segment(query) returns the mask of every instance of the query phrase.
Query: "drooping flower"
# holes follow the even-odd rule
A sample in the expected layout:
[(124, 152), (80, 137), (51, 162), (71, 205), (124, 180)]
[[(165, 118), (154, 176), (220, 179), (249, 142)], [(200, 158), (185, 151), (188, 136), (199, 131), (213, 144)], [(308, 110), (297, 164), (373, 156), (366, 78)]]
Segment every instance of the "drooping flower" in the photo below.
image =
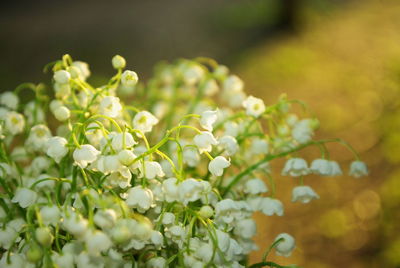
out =
[(179, 199), (179, 193), (178, 180), (175, 178), (168, 178), (162, 182), (162, 190), (164, 194), (164, 197), (167, 202), (173, 202)]
[(200, 123), (202, 127), (208, 131), (213, 131), (213, 124), (217, 121), (218, 115), (218, 110), (212, 111), (211, 109), (210, 111), (206, 111), (202, 113), (200, 120)]
[(300, 158), (292, 158), (286, 161), (283, 171), (282, 169), (282, 175), (287, 176), (289, 175), (295, 177), (307, 175), (309, 174), (309, 170), (307, 162), (304, 159)]
[(100, 154), (100, 151), (99, 151), (91, 145), (89, 144), (86, 144), (82, 145), (73, 152), (73, 157), (75, 161), (75, 164), (81, 167), (82, 168), (86, 168), (87, 165), (94, 162)]
[(0, 104), (12, 110), (16, 110), (18, 106), (19, 102), (19, 98), (18, 97), (15, 93), (8, 91), (9, 92), (5, 92), (0, 95)]
[(363, 176), (367, 176), (368, 174), (368, 169), (365, 163), (361, 161), (357, 160), (358, 161), (353, 161), (350, 166), (350, 168), (349, 175), (358, 178)]
[(142, 213), (148, 210), (153, 205), (153, 201), (154, 199), (152, 191), (150, 189), (146, 189), (139, 185), (129, 189), (128, 193), (128, 197), (126, 201), (126, 204), (130, 207), (138, 209), (138, 211)]
[(110, 96), (105, 96), (101, 101), (99, 106), (100, 112), (101, 114), (114, 118), (120, 115), (122, 108), (120, 101), (118, 97)]
[(206, 131), (202, 131), (201, 133), (196, 135), (194, 138), (194, 142), (195, 144), (198, 148), (200, 152), (200, 153), (207, 152), (211, 152), (212, 150), (212, 146), (218, 144), (218, 142), (215, 138), (211, 132)]
[(5, 116), (5, 129), (10, 133), (13, 135), (15, 135), (21, 133), (24, 129), (25, 125), (25, 121), (24, 117), (20, 114), (16, 112), (10, 111), (11, 112), (7, 112)]
[(143, 165), (142, 164), (138, 165), (141, 175), (141, 177), (145, 177), (150, 180), (153, 179), (154, 179), (157, 177), (164, 177), (165, 175), (160, 164), (158, 162), (154, 161), (145, 161)]
[(62, 137), (55, 136), (48, 139), (47, 144), (47, 150), (46, 152), (48, 156), (54, 159), (56, 163), (59, 163), (64, 156), (68, 153), (68, 148), (66, 147), (67, 143), (68, 143), (66, 139)]
[(123, 133), (119, 133), (115, 134), (112, 138), (111, 145), (114, 150), (118, 152), (122, 150), (123, 149), (128, 149), (133, 147), (137, 143), (134, 139), (132, 135), (129, 133), (125, 132)]
[(292, 196), (292, 202), (300, 202), (304, 204), (309, 202), (315, 199), (319, 199), (319, 195), (310, 187), (308, 186), (298, 186), (294, 188), (293, 187)]
[(254, 178), (247, 181), (246, 182), (244, 188), (244, 192), (249, 194), (256, 195), (262, 193), (264, 193), (268, 191), (268, 189), (264, 182), (260, 179), (258, 178)]
[(90, 255), (96, 256), (103, 252), (107, 251), (112, 245), (112, 243), (110, 239), (104, 232), (100, 231), (96, 230), (98, 231), (89, 232), (85, 237), (86, 248), (87, 250)]
[(222, 176), (224, 169), (230, 166), (230, 161), (228, 161), (225, 157), (221, 156), (217, 156), (217, 157), (210, 161), (208, 168), (211, 174), (215, 176)]
[(132, 123), (134, 128), (143, 132), (144, 133), (150, 132), (152, 130), (153, 126), (157, 124), (159, 121), (154, 115), (147, 111), (144, 111), (137, 113), (134, 118)]
[(286, 233), (281, 233), (275, 238), (275, 242), (276, 241), (280, 239), (284, 239), (280, 242), (279, 242), (275, 249), (276, 249), (276, 254), (280, 256), (289, 257), (294, 249), (295, 247), (295, 242), (294, 238), (290, 235)]
[(183, 181), (183, 182), (179, 184), (178, 189), (179, 197), (181, 202), (186, 205), (190, 202), (196, 201), (196, 200), (200, 199), (202, 191), (203, 191), (203, 186), (200, 181), (196, 180), (192, 178), (190, 178)]
[(239, 146), (236, 139), (233, 137), (228, 135), (224, 135), (226, 136), (221, 137), (218, 142), (220, 146), (224, 148), (225, 152), (230, 156), (234, 155), (239, 149)]
[(25, 208), (26, 208), (34, 204), (36, 201), (38, 197), (38, 194), (34, 191), (28, 188), (18, 188), (14, 196), (11, 201), (14, 203), (18, 203), (20, 207)]
[(51, 133), (49, 129), (46, 125), (40, 124), (31, 128), (28, 139), (26, 140), (25, 145), (31, 149), (35, 151), (44, 151), (46, 150), (46, 146), (48, 141), (51, 136)]

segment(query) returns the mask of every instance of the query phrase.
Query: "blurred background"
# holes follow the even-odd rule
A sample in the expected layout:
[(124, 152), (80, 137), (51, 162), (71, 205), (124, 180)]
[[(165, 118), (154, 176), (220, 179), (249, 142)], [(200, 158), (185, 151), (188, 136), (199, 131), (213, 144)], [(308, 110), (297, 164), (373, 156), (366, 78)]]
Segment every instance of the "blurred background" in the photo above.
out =
[[(308, 205), (290, 204), (290, 191), (296, 184), (291, 178), (280, 177), (277, 169), (278, 195), (286, 204), (286, 214), (283, 218), (257, 215), (259, 227), (257, 240), (261, 250), (251, 255), (252, 262), (260, 261), (263, 251), (281, 231), (288, 232), (296, 237), (298, 246), (291, 258), (271, 257), (280, 264), (296, 263), (304, 267), (400, 267), (400, 0), (192, 0), (112, 1), (100, 0), (74, 1), (40, 0), (34, 1), (0, 1), (0, 91), (11, 90), (23, 82), (49, 81), (50, 77), (42, 72), (43, 66), (67, 53), (78, 59), (89, 62), (96, 82), (114, 74), (110, 62), (112, 55), (121, 54), (127, 59), (129, 69), (136, 70), (143, 81), (151, 75), (153, 65), (158, 61), (201, 56), (211, 57), (228, 66), (244, 80), (248, 92), (264, 99), (267, 104), (273, 103), (281, 93), (286, 92), (290, 98), (305, 100), (322, 123), (317, 137), (340, 137), (353, 144), (368, 164), (371, 172), (369, 178), (355, 179), (345, 176), (338, 178), (306, 178), (306, 182), (320, 194), (321, 199)], [(352, 159), (350, 154), (341, 147), (331, 146), (332, 155), (346, 168)], [(305, 151), (305, 157), (310, 160), (317, 157), (315, 150)]]

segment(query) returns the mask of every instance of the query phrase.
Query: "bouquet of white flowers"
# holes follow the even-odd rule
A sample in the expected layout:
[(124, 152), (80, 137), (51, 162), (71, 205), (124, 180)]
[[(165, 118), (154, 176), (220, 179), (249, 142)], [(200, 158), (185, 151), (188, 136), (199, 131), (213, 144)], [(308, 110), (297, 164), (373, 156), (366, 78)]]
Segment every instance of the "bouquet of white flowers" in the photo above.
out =
[[(43, 84), (24, 83), (11, 92), (0, 94), (0, 195), (0, 228), (1, 267), (58, 267), (62, 268), (115, 267), (247, 267), (247, 254), (257, 248), (252, 239), (256, 232), (256, 224), (251, 215), (257, 210), (269, 216), (284, 214), (284, 205), (276, 198), (274, 178), (270, 171), (271, 162), (278, 158), (288, 158), (281, 175), (296, 177), (300, 185), (293, 189), (292, 201), (306, 203), (319, 197), (310, 186), (304, 185), (303, 178), (310, 173), (326, 176), (342, 175), (342, 171), (337, 162), (330, 160), (325, 144), (331, 142), (343, 144), (353, 152), (356, 158), (350, 168), (350, 174), (359, 177), (367, 174), (367, 168), (352, 148), (341, 139), (313, 140), (313, 134), (318, 125), (316, 118), (300, 118), (291, 111), (291, 105), (305, 105), (282, 95), (276, 104), (266, 106), (261, 99), (246, 95), (242, 81), (225, 67), (209, 59), (179, 60), (172, 64), (162, 63), (156, 68), (155, 74), (146, 85), (139, 83), (136, 72), (124, 70), (126, 63), (124, 57), (116, 56), (111, 61), (117, 72), (106, 85), (94, 87), (85, 80), (91, 75), (87, 64), (65, 55), (62, 60), (51, 63), (44, 69), (53, 71), (53, 92), (46, 92)], [(273, 248), (278, 255), (289, 256), (295, 247), (295, 239), (288, 234), (277, 234), (261, 261), (252, 267), (282, 267), (266, 259)], [(321, 157), (310, 164), (298, 156), (299, 151), (308, 146), (315, 146), (321, 150)], [(19, 103), (22, 90), (33, 90), (35, 100)], [(117, 97), (117, 93), (128, 100), (126, 105)]]

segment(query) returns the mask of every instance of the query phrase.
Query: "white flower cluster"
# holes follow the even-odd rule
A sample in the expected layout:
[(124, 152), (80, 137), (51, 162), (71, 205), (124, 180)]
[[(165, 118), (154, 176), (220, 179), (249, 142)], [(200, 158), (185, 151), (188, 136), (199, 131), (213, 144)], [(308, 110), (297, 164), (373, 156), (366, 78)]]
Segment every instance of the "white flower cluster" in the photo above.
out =
[[(284, 214), (284, 205), (276, 196), (273, 175), (270, 171), (270, 162), (277, 158), (290, 157), (306, 147), (316, 145), (326, 151), (324, 144), (335, 140), (311, 140), (318, 123), (315, 119), (300, 119), (289, 110), (294, 102), (282, 96), (276, 104), (266, 106), (262, 100), (245, 94), (243, 82), (226, 68), (209, 59), (181, 60), (169, 65), (160, 65), (152, 79), (146, 84), (138, 84), (138, 76), (134, 71), (124, 70), (126, 62), (122, 56), (115, 56), (111, 62), (117, 72), (106, 85), (94, 87), (86, 81), (90, 74), (88, 65), (66, 55), (49, 67), (54, 71), (53, 79), (54, 99), (49, 99), (42, 84), (22, 84), (13, 92), (0, 94), (0, 181), (1, 185), (0, 216), (2, 227), (0, 231), (1, 267), (57, 267), (61, 268), (114, 267), (245, 267), (248, 253), (258, 248), (252, 240), (256, 233), (256, 224), (251, 215), (258, 210), (268, 216)], [(313, 161), (310, 167), (304, 159), (292, 156), (285, 164), (282, 174), (300, 178), (300, 186), (293, 189), (293, 201), (307, 203), (319, 196), (309, 187), (302, 184), (303, 177), (311, 173), (326, 176), (342, 175), (342, 171), (336, 162), (324, 157)], [(278, 255), (289, 256), (295, 247), (294, 237), (284, 233), (271, 240)], [(367, 169), (364, 163), (358, 160), (351, 164), (350, 174), (356, 177), (367, 175)], [(23, 90), (32, 90), (36, 97), (32, 102), (22, 103), (17, 95)], [(126, 95), (127, 103), (122, 102), (116, 93)]]

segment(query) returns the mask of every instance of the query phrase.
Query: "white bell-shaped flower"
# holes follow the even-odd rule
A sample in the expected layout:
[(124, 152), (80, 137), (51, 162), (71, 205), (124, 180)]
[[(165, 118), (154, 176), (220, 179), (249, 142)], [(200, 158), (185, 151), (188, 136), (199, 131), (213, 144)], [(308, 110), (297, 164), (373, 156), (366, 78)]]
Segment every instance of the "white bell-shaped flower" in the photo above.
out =
[(192, 178), (189, 178), (180, 183), (178, 189), (179, 197), (182, 203), (186, 205), (190, 202), (196, 201), (196, 200), (200, 199), (202, 191), (203, 191), (203, 186), (201, 182)]
[(222, 222), (229, 224), (233, 222), (235, 215), (239, 210), (240, 209), (236, 202), (231, 199), (224, 199), (220, 201), (215, 205), (215, 217), (218, 219), (222, 220)]
[(209, 111), (205, 111), (201, 114), (200, 123), (201, 126), (208, 131), (213, 131), (213, 124), (217, 121), (218, 117), (218, 110), (213, 111), (211, 110)]
[(104, 210), (98, 210), (94, 216), (93, 219), (95, 224), (104, 230), (112, 228), (115, 224), (117, 220), (117, 215), (114, 209), (106, 209)]
[(59, 70), (55, 72), (53, 77), (56, 83), (63, 84), (64, 84), (68, 83), (71, 78), (71, 74), (68, 71), (64, 70)]
[(142, 111), (138, 113), (137, 113), (134, 118), (132, 123), (134, 128), (143, 132), (144, 133), (146, 133), (152, 131), (153, 126), (155, 126), (159, 121), (154, 115), (147, 111)]
[(226, 135), (220, 138), (219, 139), (219, 144), (225, 151), (228, 156), (232, 156), (233, 155), (239, 150), (239, 146), (236, 139), (232, 136)]
[(315, 125), (315, 124), (314, 120), (310, 119), (304, 119), (302, 120), (297, 122), (294, 126), (292, 131), (292, 135), (293, 139), (297, 141), (298, 143), (303, 144), (309, 142), (314, 134), (313, 125)]
[(338, 163), (335, 161), (330, 160), (329, 163), (331, 167), (331, 172), (329, 176), (339, 176), (343, 175), (343, 173)]
[(244, 87), (244, 83), (243, 82), (238, 76), (235, 75), (231, 75), (225, 79), (223, 83), (223, 87), (224, 91), (238, 92), (242, 91)]
[(194, 147), (185, 146), (183, 150), (183, 160), (187, 165), (191, 167), (195, 167), (199, 164), (200, 160), (200, 156), (198, 150)]
[(266, 197), (262, 199), (261, 206), (261, 211), (266, 215), (271, 216), (275, 214), (275, 215), (279, 216), (283, 216), (284, 212), (284, 207), (281, 201), (280, 200), (268, 197)]
[(251, 153), (256, 154), (268, 154), (269, 150), (269, 145), (267, 141), (268, 140), (257, 138), (256, 138), (252, 140), (250, 149)]
[(331, 166), (329, 162), (329, 160), (323, 159), (316, 159), (311, 163), (310, 170), (315, 174), (325, 176), (329, 176), (331, 173)]
[(5, 92), (0, 95), (0, 104), (12, 110), (16, 110), (18, 106), (19, 102), (19, 98), (18, 97), (15, 93), (8, 91), (9, 92)]
[(163, 177), (166, 175), (165, 174), (162, 169), (161, 165), (157, 162), (153, 161), (145, 161), (143, 166), (141, 163), (138, 167), (140, 171), (141, 175), (141, 177), (144, 177), (150, 180), (153, 179), (154, 179), (157, 177)]
[(100, 103), (99, 108), (101, 114), (114, 118), (120, 115), (122, 109), (122, 105), (120, 103), (120, 99), (117, 97), (111, 96), (107, 96), (103, 98)]
[(254, 220), (250, 218), (246, 219), (243, 219), (236, 222), (235, 223), (234, 234), (245, 239), (251, 239), (256, 233), (257, 229), (256, 224)]
[(162, 189), (164, 196), (164, 197), (167, 202), (173, 202), (178, 200), (179, 198), (179, 187), (178, 180), (175, 178), (168, 178), (162, 182)]
[(81, 61), (74, 61), (72, 64), (72, 66), (76, 67), (79, 71), (79, 78), (83, 80), (86, 80), (90, 75), (91, 74), (88, 63)]
[(56, 226), (56, 225), (60, 220), (61, 214), (60, 210), (57, 206), (53, 205), (51, 206), (45, 206), (40, 209), (40, 215), (44, 224), (47, 225), (51, 225)]
[(146, 262), (146, 268), (165, 268), (167, 263), (166, 259), (165, 259), (162, 257), (154, 257), (152, 258)]
[(14, 203), (18, 203), (20, 207), (25, 208), (26, 208), (34, 204), (36, 201), (38, 197), (38, 194), (34, 191), (28, 188), (17, 188), (16, 192), (14, 196), (11, 201)]
[(246, 110), (246, 114), (250, 116), (258, 117), (264, 113), (265, 111), (265, 105), (262, 99), (256, 98), (252, 96), (250, 96), (244, 101), (243, 102), (243, 106)]
[(201, 133), (196, 135), (194, 138), (194, 142), (195, 144), (198, 148), (200, 153), (207, 152), (211, 152), (212, 150), (212, 146), (218, 144), (218, 142), (215, 138), (211, 132), (206, 131), (202, 131)]
[(281, 233), (275, 238), (275, 242), (276, 241), (280, 239), (284, 239), (282, 241), (278, 243), (279, 244), (275, 247), (276, 251), (276, 254), (280, 256), (289, 257), (294, 249), (295, 247), (295, 239), (290, 235), (286, 233)]
[(292, 158), (286, 161), (283, 171), (282, 169), (282, 174), (283, 176), (287, 176), (289, 175), (294, 177), (303, 176), (309, 174), (310, 170), (309, 170), (307, 162), (304, 159), (300, 158)]
[(254, 178), (247, 181), (246, 182), (244, 188), (244, 192), (248, 194), (255, 195), (262, 193), (264, 193), (268, 191), (268, 189), (266, 185), (261, 179), (257, 178)]
[(230, 161), (228, 161), (225, 157), (221, 156), (218, 156), (209, 162), (208, 168), (211, 174), (215, 176), (222, 176), (224, 169), (230, 166)]
[(87, 234), (88, 230), (88, 221), (79, 214), (76, 213), (71, 210), (70, 209), (69, 213), (62, 216), (63, 220), (62, 223), (62, 227), (69, 233), (75, 236), (76, 237), (83, 237)]
[(128, 193), (128, 197), (126, 201), (126, 204), (130, 207), (139, 209), (137, 210), (142, 213), (146, 211), (152, 207), (154, 202), (154, 199), (152, 191), (150, 189), (146, 189), (139, 185), (129, 189)]
[(39, 125), (33, 126), (30, 131), (28, 138), (25, 143), (26, 146), (35, 151), (45, 151), (47, 146), (47, 142), (51, 136), (51, 133), (49, 129), (46, 125), (40, 124)]
[(263, 100), (258, 98), (252, 97), (254, 96), (250, 96), (245, 100), (244, 100), (242, 105), (246, 110), (246, 114), (251, 116), (258, 117), (264, 113), (265, 111), (265, 105)]
[(129, 87), (132, 87), (136, 85), (139, 79), (137, 74), (136, 73), (136, 72), (128, 70), (126, 70), (122, 73), (121, 77), (121, 81), (122, 85)]
[(99, 255), (99, 254), (108, 250), (112, 245), (112, 243), (110, 239), (104, 232), (100, 231), (96, 231), (90, 232), (85, 236), (85, 240), (86, 248), (89, 254), (93, 256)]
[(311, 187), (307, 186), (298, 186), (292, 189), (292, 202), (300, 202), (306, 204), (304, 203), (308, 203), (311, 201), (315, 199), (319, 199), (319, 196)]
[(350, 166), (349, 176), (355, 176), (353, 177), (357, 178), (368, 175), (368, 170), (367, 166), (364, 162), (357, 160), (358, 161), (353, 161)]
[(24, 129), (25, 125), (25, 121), (24, 116), (16, 112), (10, 111), (12, 112), (7, 112), (4, 119), (5, 121), (5, 128), (10, 134), (15, 135), (21, 133)]
[(131, 134), (126, 132), (124, 133), (119, 133), (115, 134), (112, 138), (111, 145), (114, 150), (118, 152), (122, 150), (123, 149), (128, 149), (133, 147), (133, 146), (138, 143), (136, 142)]
[(88, 164), (93, 163), (97, 158), (100, 154), (100, 152), (96, 148), (89, 144), (85, 144), (80, 146), (80, 148), (76, 148), (74, 152), (73, 153), (73, 157), (76, 165), (80, 166), (82, 168), (86, 168)]
[(68, 153), (68, 148), (66, 147), (67, 143), (68, 143), (66, 139), (62, 137), (55, 136), (48, 139), (46, 147), (47, 147), (47, 151), (46, 152), (48, 156), (54, 159), (56, 163), (60, 163), (61, 159)]

